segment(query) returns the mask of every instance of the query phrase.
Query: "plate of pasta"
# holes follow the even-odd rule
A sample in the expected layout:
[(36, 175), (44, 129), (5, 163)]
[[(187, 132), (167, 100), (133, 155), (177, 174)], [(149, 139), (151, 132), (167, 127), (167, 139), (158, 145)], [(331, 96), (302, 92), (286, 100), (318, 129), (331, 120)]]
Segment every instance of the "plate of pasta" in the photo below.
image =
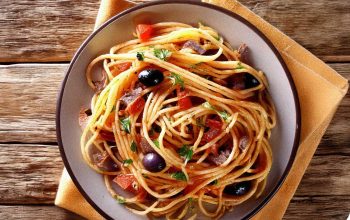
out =
[(56, 115), (57, 135), (61, 154), (66, 167), (76, 186), (89, 203), (106, 219), (247, 219), (257, 213), (273, 196), (286, 178), (294, 159), (299, 140), (300, 117), (298, 99), (292, 79), (281, 56), (269, 40), (256, 28), (242, 17), (215, 6), (198, 2), (176, 1), (158, 1), (137, 6), (115, 16), (90, 35), (76, 53), (67, 71), (59, 96)]

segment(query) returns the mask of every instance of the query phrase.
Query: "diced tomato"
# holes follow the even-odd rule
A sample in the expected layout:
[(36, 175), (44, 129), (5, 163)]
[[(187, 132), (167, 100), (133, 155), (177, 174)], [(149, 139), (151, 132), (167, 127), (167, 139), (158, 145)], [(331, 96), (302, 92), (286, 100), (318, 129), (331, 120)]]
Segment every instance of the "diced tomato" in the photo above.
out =
[(124, 62), (126, 63), (122, 63), (118, 64), (117, 68), (118, 68), (120, 72), (122, 72), (130, 68), (131, 64), (131, 62)]
[(210, 128), (214, 128), (221, 129), (222, 127), (222, 122), (217, 120), (211, 119), (206, 119), (206, 121), (205, 126)]
[(143, 97), (140, 96), (136, 98), (130, 105), (127, 110), (129, 113), (129, 114), (133, 115), (139, 112), (144, 108), (145, 104), (145, 99), (144, 101)]
[(139, 185), (135, 177), (131, 174), (119, 174), (112, 180), (116, 183), (123, 189), (130, 192), (135, 193), (137, 193), (139, 190)]
[(177, 91), (177, 93), (179, 98), (178, 103), (179, 106), (181, 110), (185, 110), (191, 108), (193, 106), (190, 97), (188, 97), (188, 91), (184, 90), (182, 91), (181, 92), (179, 88)]
[(153, 26), (148, 24), (138, 24), (136, 27), (136, 32), (138, 36), (138, 37), (141, 41), (145, 41), (149, 40), (152, 36), (153, 32)]
[(137, 200), (140, 202), (144, 202), (146, 199), (148, 194), (146, 190), (144, 188), (140, 187), (139, 186), (139, 190), (137, 196)]
[(101, 130), (99, 134), (99, 137), (104, 140), (112, 142), (115, 142), (114, 134), (111, 132), (103, 130)]
[(115, 111), (113, 111), (108, 117), (105, 123), (105, 126), (109, 128), (112, 128), (112, 125), (115, 121)]
[(117, 76), (118, 75), (122, 72), (130, 68), (131, 64), (131, 62), (124, 62), (126, 63), (121, 63), (116, 65), (116, 67), (113, 72), (113, 76)]
[(258, 166), (256, 172), (258, 172), (258, 173), (264, 170), (265, 170), (266, 164), (266, 158), (260, 155), (259, 155), (257, 159), (258, 163), (256, 165)]
[(205, 144), (209, 142), (218, 136), (219, 136), (222, 131), (221, 129), (215, 128), (214, 127), (210, 128), (207, 132), (205, 132), (200, 143), (203, 144)]
[(136, 138), (135, 136), (136, 140), (136, 143), (140, 143), (141, 141), (142, 136), (140, 134), (136, 134)]
[(188, 184), (183, 191), (183, 192), (185, 195), (191, 192), (192, 191), (199, 185), (203, 182), (203, 179), (199, 179), (191, 178), (193, 179), (189, 182), (188, 183)]
[(206, 153), (212, 154), (217, 157), (218, 155), (219, 157), (219, 153), (218, 148), (219, 148), (218, 144), (214, 143), (216, 144), (214, 144), (208, 148), (206, 149)]
[(184, 110), (188, 109), (192, 107), (192, 103), (190, 97), (185, 97), (183, 98), (182, 98), (178, 100), (178, 104), (180, 108), (180, 109)]
[(218, 150), (219, 147), (218, 144), (216, 144), (216, 143), (212, 145), (209, 149), (210, 149), (210, 154), (211, 152), (214, 156), (218, 156), (219, 155)]

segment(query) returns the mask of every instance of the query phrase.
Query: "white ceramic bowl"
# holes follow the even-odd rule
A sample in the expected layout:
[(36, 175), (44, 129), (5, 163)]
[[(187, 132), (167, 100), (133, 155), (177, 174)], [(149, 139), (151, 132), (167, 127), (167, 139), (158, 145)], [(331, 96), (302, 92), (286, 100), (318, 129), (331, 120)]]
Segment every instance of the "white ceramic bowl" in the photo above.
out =
[(272, 133), (271, 141), (273, 153), (273, 166), (269, 175), (265, 191), (259, 199), (251, 199), (234, 209), (234, 211), (226, 214), (222, 219), (246, 219), (251, 217), (269, 201), (282, 184), (291, 167), (298, 147), (300, 122), (299, 106), (297, 94), (292, 80), (287, 68), (280, 55), (269, 40), (259, 31), (245, 19), (222, 8), (200, 2), (178, 1), (171, 1), (153, 2), (136, 6), (112, 18), (89, 36), (79, 49), (72, 60), (63, 82), (57, 105), (57, 116), (56, 121), (58, 141), (62, 158), (69, 173), (79, 190), (91, 205), (103, 216), (108, 219), (144, 219), (145, 217), (134, 215), (114, 200), (107, 191), (101, 176), (88, 167), (83, 161), (80, 150), (80, 140), (81, 130), (78, 124), (78, 114), (81, 106), (88, 106), (93, 93), (86, 83), (85, 72), (87, 66), (92, 59), (101, 54), (108, 51), (113, 45), (131, 39), (135, 27), (134, 20), (141, 17), (152, 22), (173, 21), (195, 24), (200, 21), (216, 29), (235, 49), (242, 43), (246, 43), (250, 49), (250, 55), (254, 67), (261, 70), (266, 74), (270, 87), (270, 92), (277, 110), (278, 122)]

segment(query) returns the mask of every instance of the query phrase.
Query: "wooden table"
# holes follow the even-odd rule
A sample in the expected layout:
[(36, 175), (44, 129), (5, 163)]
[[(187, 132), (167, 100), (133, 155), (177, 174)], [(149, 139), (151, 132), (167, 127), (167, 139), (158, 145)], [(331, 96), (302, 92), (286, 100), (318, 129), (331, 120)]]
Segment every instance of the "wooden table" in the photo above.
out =
[[(99, 5), (99, 0), (19, 0), (15, 1), (1, 0), (0, 5), (0, 171), (0, 219), (82, 219), (72, 213), (56, 207), (53, 204), (63, 165), (56, 142), (55, 129), (55, 118), (56, 96), (65, 71), (74, 52), (86, 37), (91, 33)], [(350, 211), (350, 93), (348, 93), (338, 110), (319, 147), (285, 215), (285, 219), (346, 219)], [(311, 51), (349, 80), (350, 77), (350, 0), (321, 0), (315, 1), (293, 0), (242, 0), (241, 2)]]

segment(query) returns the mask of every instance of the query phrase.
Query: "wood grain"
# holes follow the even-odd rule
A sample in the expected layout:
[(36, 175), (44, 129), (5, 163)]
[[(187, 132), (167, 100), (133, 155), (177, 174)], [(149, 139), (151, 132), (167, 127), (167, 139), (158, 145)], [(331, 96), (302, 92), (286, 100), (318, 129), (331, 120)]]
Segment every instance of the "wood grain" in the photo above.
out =
[[(311, 161), (303, 178), (296, 192), (295, 196), (324, 196), (331, 195), (348, 196), (349, 201), (350, 203), (350, 174), (349, 170), (350, 166), (350, 156), (340, 155), (315, 155)], [(329, 201), (330, 203), (333, 201)]]
[(7, 106), (0, 108), (0, 142), (30, 142), (34, 143), (45, 142), (56, 142), (55, 127), (55, 117), (56, 99), (61, 81), (62, 81), (67, 64), (44, 65), (26, 64), (25, 65), (17, 64), (15, 65), (6, 65), (0, 66), (0, 94), (4, 94), (0, 100), (0, 106)]
[(344, 220), (348, 218), (350, 210), (350, 203), (349, 196), (317, 196), (313, 197), (294, 197), (291, 202), (289, 206), (283, 219), (286, 220), (297, 220), (308, 219), (313, 220), (311, 219), (324, 220)]
[[(350, 201), (342, 196), (330, 196), (328, 197), (297, 197), (293, 198), (283, 220), (317, 219), (320, 220), (343, 220), (347, 218), (349, 211), (345, 208), (350, 206)], [(34, 219), (39, 220), (53, 219), (70, 220), (83, 220), (84, 218), (66, 210), (53, 206), (22, 206), (20, 205), (8, 206), (0, 206), (0, 219), (26, 219), (30, 220)], [(330, 201), (338, 201), (336, 202), (330, 204)]]
[[(0, 181), (0, 204), (53, 204), (58, 185), (59, 178), (61, 174), (63, 166), (59, 153), (58, 147), (49, 145), (19, 144), (0, 144)], [(314, 196), (341, 195), (350, 197), (350, 174), (348, 170), (350, 163), (349, 157), (338, 155), (330, 155), (328, 156), (315, 156), (312, 161), (310, 166), (306, 173), (298, 190), (295, 196)]]
[[(26, 0), (19, 0), (14, 2), (9, 0), (1, 0), (0, 5), (0, 51), (0, 62), (46, 62), (69, 61), (76, 50), (82, 42), (92, 31), (99, 4), (98, 0), (38, 0), (34, 1)], [(315, 1), (293, 0), (241, 0), (242, 3), (308, 49), (325, 60), (338, 61), (350, 61), (350, 18), (349, 14), (350, 8), (350, 1), (338, 0), (323, 0)]]
[(60, 208), (55, 206), (23, 206), (19, 205), (9, 206), (4, 205), (0, 206), (0, 219), (8, 219), (37, 220), (57, 219), (64, 220), (82, 220), (85, 219), (69, 211)]
[(52, 204), (54, 200), (56, 193), (59, 179), (62, 172), (63, 166), (57, 146), (41, 145), (32, 145), (0, 144), (0, 204)]

